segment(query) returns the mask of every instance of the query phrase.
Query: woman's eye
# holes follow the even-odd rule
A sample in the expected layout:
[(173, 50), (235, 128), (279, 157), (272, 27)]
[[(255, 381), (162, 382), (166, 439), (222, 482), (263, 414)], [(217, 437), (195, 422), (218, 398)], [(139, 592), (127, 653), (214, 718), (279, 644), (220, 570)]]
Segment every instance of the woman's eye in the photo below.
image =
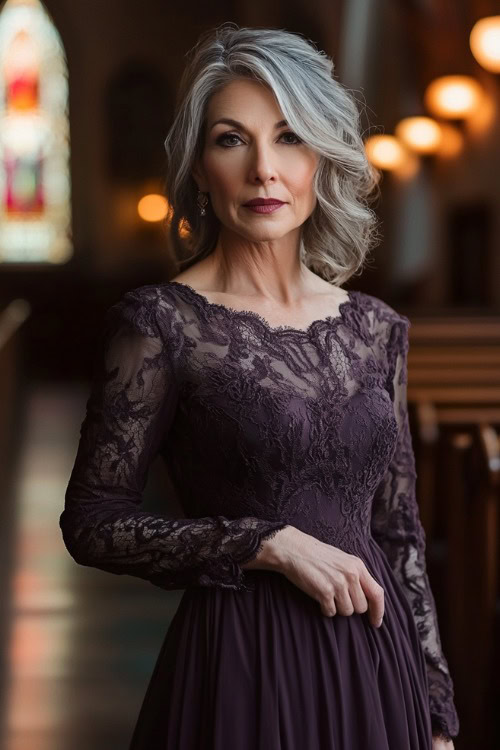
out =
[(234, 134), (227, 133), (222, 135), (217, 139), (216, 143), (223, 146), (227, 146), (227, 139), (230, 138), (234, 138), (239, 139), (237, 138), (239, 137)]
[[(302, 142), (298, 136), (294, 133), (292, 131), (288, 131), (284, 133), (283, 132), (282, 136), (292, 136), (295, 140), (296, 138), (296, 143), (302, 143)], [(288, 145), (294, 145), (296, 144), (292, 143)]]
[[(227, 148), (232, 146), (227, 143), (227, 139), (235, 138), (238, 140), (242, 140), (235, 134), (229, 133), (225, 133), (220, 136), (216, 141), (217, 144)], [(280, 139), (286, 136), (291, 136), (296, 140), (290, 143), (289, 141), (286, 145), (297, 145), (303, 142), (291, 131), (287, 131), (281, 134)]]

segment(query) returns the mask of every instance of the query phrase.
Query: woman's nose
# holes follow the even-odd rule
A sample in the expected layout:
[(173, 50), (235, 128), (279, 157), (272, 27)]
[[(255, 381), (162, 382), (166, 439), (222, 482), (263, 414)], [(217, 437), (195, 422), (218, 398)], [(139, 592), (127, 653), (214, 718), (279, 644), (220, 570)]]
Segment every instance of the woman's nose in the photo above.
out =
[(252, 150), (250, 158), (250, 176), (252, 180), (257, 179), (262, 182), (266, 182), (277, 175), (275, 163), (275, 159), (269, 147), (256, 145)]

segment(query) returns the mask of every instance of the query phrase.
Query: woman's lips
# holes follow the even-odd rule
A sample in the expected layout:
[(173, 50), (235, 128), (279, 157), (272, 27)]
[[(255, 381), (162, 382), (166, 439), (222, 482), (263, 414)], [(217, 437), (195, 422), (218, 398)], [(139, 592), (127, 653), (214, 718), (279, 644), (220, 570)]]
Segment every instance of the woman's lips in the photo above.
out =
[(281, 203), (275, 203), (271, 204), (264, 204), (244, 205), (244, 207), (258, 213), (268, 214), (273, 212), (277, 210), (287, 204)]

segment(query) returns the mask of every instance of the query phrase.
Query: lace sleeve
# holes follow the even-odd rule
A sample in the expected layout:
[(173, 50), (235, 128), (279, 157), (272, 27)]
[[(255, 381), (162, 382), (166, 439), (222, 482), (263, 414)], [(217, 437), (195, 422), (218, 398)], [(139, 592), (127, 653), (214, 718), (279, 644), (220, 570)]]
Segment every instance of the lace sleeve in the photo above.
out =
[(151, 300), (132, 290), (107, 311), (101, 347), (94, 373), (76, 457), (65, 495), (65, 504), (59, 522), (66, 548), (77, 563), (98, 568), (111, 573), (137, 576), (167, 590), (182, 588), (192, 585), (215, 586), (246, 591), (254, 589), (250, 582), (245, 583), (245, 571), (239, 566), (256, 557), (263, 541), (285, 526), (285, 522), (246, 517), (230, 520), (222, 516), (194, 519), (169, 517), (144, 511), (139, 508), (150, 462), (157, 454), (168, 431), (176, 410), (178, 391), (169, 336), (160, 330), (158, 322), (158, 299)]
[(407, 362), (409, 345), (408, 330), (410, 322), (405, 316), (400, 316), (400, 320), (392, 325), (390, 339), (388, 343), (388, 387), (393, 403), (399, 431), (394, 453), (386, 472), (375, 493), (372, 514), (372, 532), (375, 539), (383, 550), (410, 603), (423, 647), (427, 667), (433, 735), (449, 739), (458, 735), (459, 721), (453, 700), (454, 690), (447, 662), (442, 650), (435, 603), (426, 569), (426, 535), (420, 520), (415, 490), (416, 478), (415, 460), (409, 424), (407, 402)]

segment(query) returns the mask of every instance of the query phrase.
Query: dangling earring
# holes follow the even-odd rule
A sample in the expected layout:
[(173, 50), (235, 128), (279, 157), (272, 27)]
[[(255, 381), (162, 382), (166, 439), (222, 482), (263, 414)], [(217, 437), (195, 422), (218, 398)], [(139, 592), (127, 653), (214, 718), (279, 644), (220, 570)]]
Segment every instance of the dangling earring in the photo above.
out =
[(208, 203), (208, 194), (202, 192), (202, 191), (198, 190), (197, 201), (198, 205), (200, 209), (200, 213), (201, 217), (206, 215), (205, 207)]

